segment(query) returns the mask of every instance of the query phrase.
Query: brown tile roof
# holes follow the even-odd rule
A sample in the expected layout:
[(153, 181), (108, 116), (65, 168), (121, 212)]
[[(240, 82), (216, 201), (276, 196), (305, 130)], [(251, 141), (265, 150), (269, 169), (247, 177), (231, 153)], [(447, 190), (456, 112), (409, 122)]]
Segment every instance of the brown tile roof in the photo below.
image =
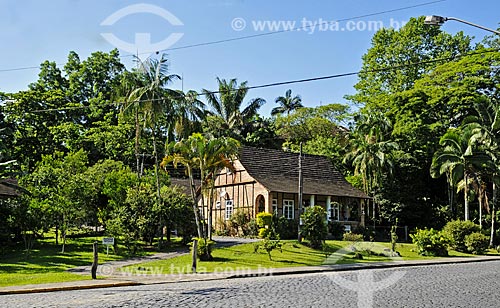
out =
[(16, 179), (8, 178), (4, 179), (0, 179), (0, 198), (16, 197), (20, 195), (20, 191), (21, 189), (18, 185), (18, 183)]
[[(241, 149), (239, 158), (241, 163), (251, 176), (271, 191), (291, 193), (297, 193), (298, 189), (298, 154), (279, 150), (249, 147), (245, 146)], [(341, 173), (333, 168), (332, 164), (327, 157), (312, 155), (303, 155), (302, 163), (303, 169), (303, 190), (304, 194), (326, 195), (362, 198), (369, 198), (365, 193), (355, 188), (347, 182)]]

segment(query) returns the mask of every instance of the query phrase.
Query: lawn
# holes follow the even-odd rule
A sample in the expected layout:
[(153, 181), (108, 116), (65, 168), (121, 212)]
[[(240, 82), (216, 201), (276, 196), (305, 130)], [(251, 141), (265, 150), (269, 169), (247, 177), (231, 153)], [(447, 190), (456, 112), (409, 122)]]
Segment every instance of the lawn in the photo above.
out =
[[(358, 251), (370, 250), (375, 253), (363, 253), (363, 260), (354, 258), (354, 253), (348, 250), (339, 251), (342, 247), (349, 247), (353, 243), (341, 241), (327, 241), (327, 251), (314, 250), (295, 241), (284, 241), (282, 251), (276, 250), (272, 251), (272, 261), (264, 251), (255, 252), (253, 243), (217, 249), (213, 251), (214, 261), (208, 262), (198, 262), (198, 272), (228, 272), (260, 269), (319, 265), (337, 263), (390, 261), (391, 259), (380, 254), (386, 249), (390, 247), (390, 243), (358, 243), (356, 247)], [(60, 245), (56, 246), (53, 238), (48, 238), (37, 241), (29, 257), (27, 258), (22, 246), (10, 247), (5, 247), (0, 255), (0, 287), (29, 284), (58, 282), (90, 279), (90, 275), (81, 275), (69, 273), (65, 270), (73, 267), (90, 265), (92, 261), (92, 243), (96, 240), (101, 243), (102, 237), (85, 237), (81, 238), (68, 239), (65, 254), (60, 253)], [(123, 271), (140, 274), (174, 274), (191, 272), (191, 255), (186, 255), (175, 258), (150, 262), (124, 267)], [(425, 257), (418, 255), (414, 244), (397, 244), (397, 249), (401, 254), (404, 260), (430, 259), (433, 257)], [(128, 256), (114, 255), (111, 250), (108, 257), (106, 253), (105, 245), (99, 245), (99, 263), (127, 258)], [(166, 251), (180, 248), (180, 239), (173, 239)], [(144, 247), (142, 254), (152, 254), (156, 248), (150, 247)], [(450, 256), (473, 256), (473, 255), (450, 251)], [(124, 247), (120, 247), (121, 251), (125, 251)]]
[[(348, 249), (353, 243), (342, 241), (327, 241), (327, 252), (312, 249), (295, 241), (285, 241), (281, 252), (277, 250), (272, 251), (272, 260), (269, 260), (267, 253), (262, 251), (254, 253), (254, 244), (244, 244), (231, 247), (216, 249), (212, 253), (214, 261), (198, 261), (197, 273), (228, 272), (274, 268), (306, 266), (316, 266), (328, 264), (337, 264), (391, 261), (395, 259), (410, 260), (435, 258), (421, 256), (417, 253), (415, 244), (397, 244), (397, 251), (401, 254), (401, 258), (391, 258), (383, 255), (390, 247), (390, 243), (374, 242), (364, 242), (355, 244), (358, 251), (364, 251), (362, 260), (355, 258), (354, 253)], [(121, 269), (122, 271), (134, 274), (180, 274), (191, 273), (191, 255), (185, 255), (169, 259), (147, 262), (128, 266)], [(450, 251), (450, 257), (473, 257), (474, 255)], [(340, 249), (346, 247), (345, 251)]]
[[(102, 237), (94, 237), (68, 238), (65, 249), (65, 254), (61, 253), (61, 246), (56, 246), (54, 237), (37, 240), (29, 256), (27, 256), (22, 245), (10, 247), (5, 247), (0, 255), (0, 287), (19, 285), (58, 282), (91, 279), (90, 275), (82, 275), (65, 272), (68, 268), (91, 265), (93, 259), (92, 244), (96, 240), (102, 244)], [(115, 255), (111, 248), (109, 255), (106, 255), (106, 247), (100, 243), (99, 248), (99, 263), (103, 263), (109, 261), (125, 259), (127, 256)], [(174, 238), (174, 243), (170, 249), (177, 249), (178, 240)], [(152, 250), (147, 248), (142, 251), (142, 254), (151, 254)], [(124, 251), (124, 247), (119, 245), (119, 248)]]
[[(198, 261), (197, 273), (234, 271), (238, 270), (240, 271), (263, 268), (274, 268), (321, 265), (325, 258), (325, 253), (297, 243), (296, 241), (285, 241), (281, 251), (277, 250), (272, 251), (272, 260), (270, 260), (266, 252), (260, 251), (254, 254), (254, 244), (250, 243), (235, 246), (215, 249), (212, 254), (215, 260), (206, 262)], [(133, 265), (123, 268), (122, 271), (140, 274), (178, 274), (191, 272), (191, 255), (185, 255), (174, 258), (143, 263), (139, 265)], [(341, 248), (332, 244), (332, 248)]]

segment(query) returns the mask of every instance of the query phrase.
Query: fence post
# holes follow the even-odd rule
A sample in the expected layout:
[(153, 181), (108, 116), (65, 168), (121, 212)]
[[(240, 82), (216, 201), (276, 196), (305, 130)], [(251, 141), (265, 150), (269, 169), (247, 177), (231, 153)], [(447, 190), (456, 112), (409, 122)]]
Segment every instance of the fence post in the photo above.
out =
[(196, 273), (197, 263), (197, 252), (198, 240), (196, 239), (193, 240), (192, 255), (192, 272), (195, 273)]
[(92, 265), (91, 270), (92, 279), (97, 279), (96, 275), (98, 264), (98, 243), (96, 240), (93, 244), (93, 261)]

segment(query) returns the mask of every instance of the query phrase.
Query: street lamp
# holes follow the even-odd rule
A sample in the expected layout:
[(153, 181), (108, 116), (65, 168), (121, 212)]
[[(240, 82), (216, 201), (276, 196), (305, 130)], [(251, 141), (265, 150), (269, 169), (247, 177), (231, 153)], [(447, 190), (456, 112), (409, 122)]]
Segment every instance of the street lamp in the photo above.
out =
[(443, 25), (446, 21), (451, 20), (457, 21), (474, 27), (478, 28), (500, 35), (499, 31), (495, 30), (479, 25), (460, 19), (453, 17), (445, 17), (433, 15), (429, 16), (428, 15), (425, 19), (424, 24), (429, 25), (435, 26), (439, 26)]

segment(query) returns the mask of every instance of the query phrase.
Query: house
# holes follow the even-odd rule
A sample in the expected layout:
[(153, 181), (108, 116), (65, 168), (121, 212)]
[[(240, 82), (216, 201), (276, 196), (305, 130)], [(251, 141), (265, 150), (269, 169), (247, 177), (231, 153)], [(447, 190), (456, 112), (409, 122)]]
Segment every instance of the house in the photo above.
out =
[(7, 198), (17, 197), (21, 195), (20, 194), (21, 189), (18, 185), (18, 183), (16, 179), (10, 178), (3, 178), (5, 179), (0, 179), (0, 198), (4, 199)]
[[(273, 213), (291, 219), (298, 219), (299, 215), (298, 198), (298, 154), (279, 150), (250, 147), (245, 146), (241, 148), (239, 159), (234, 162), (236, 172), (225, 170), (217, 176), (215, 184), (216, 190), (216, 201), (213, 209), (214, 225), (217, 229), (217, 224), (230, 219), (234, 211), (245, 211), (253, 217), (261, 212)], [(303, 190), (303, 206), (318, 205), (324, 207), (327, 212), (328, 220), (336, 221), (344, 225), (346, 230), (350, 230), (358, 225), (365, 226), (365, 215), (368, 215), (370, 199), (365, 193), (355, 188), (347, 182), (340, 172), (335, 169), (328, 158), (315, 155), (302, 155)]]

